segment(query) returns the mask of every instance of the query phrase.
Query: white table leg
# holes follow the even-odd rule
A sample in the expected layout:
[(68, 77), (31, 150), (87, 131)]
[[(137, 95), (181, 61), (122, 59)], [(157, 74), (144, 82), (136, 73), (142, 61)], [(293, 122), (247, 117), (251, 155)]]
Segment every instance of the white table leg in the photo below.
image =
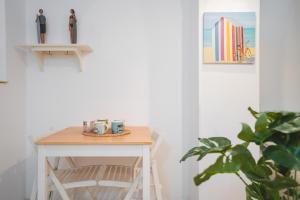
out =
[(143, 200), (150, 200), (150, 154), (149, 147), (148, 145), (144, 145), (143, 148)]
[(47, 170), (47, 165), (45, 153), (43, 149), (39, 148), (38, 149), (38, 177), (37, 181), (38, 185), (38, 200), (46, 200), (48, 199), (48, 195), (47, 178), (48, 175)]

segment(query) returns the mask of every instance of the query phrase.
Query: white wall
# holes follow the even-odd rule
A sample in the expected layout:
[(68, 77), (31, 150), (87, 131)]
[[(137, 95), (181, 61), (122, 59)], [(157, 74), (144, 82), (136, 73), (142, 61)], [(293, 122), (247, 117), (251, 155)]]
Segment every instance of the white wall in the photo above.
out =
[(168, 195), (166, 199), (175, 200), (179, 200), (183, 199), (182, 194), (182, 166), (179, 162), (182, 152), (182, 63), (182, 16), (181, 1), (177, 0), (148, 0), (143, 3), (146, 16), (146, 30), (148, 38), (149, 58), (150, 102), (149, 112), (150, 110), (150, 126), (163, 135), (164, 139), (159, 155), (159, 160), (163, 187), (163, 191)]
[(300, 111), (300, 96), (299, 89), (300, 81), (299, 77), (300, 73), (298, 54), (298, 50), (300, 43), (299, 37), (300, 31), (300, 25), (299, 21), (300, 15), (299, 11), (300, 7), (300, 2), (297, 0), (288, 0), (284, 1), (280, 0), (262, 0), (261, 3), (261, 77), (260, 75), (261, 83), (261, 106), (262, 110), (287, 110)]
[[(53, 130), (61, 129), (68, 126), (81, 124), (82, 120), (86, 120), (104, 117), (111, 119), (125, 119), (127, 124), (140, 125), (149, 125), (163, 135), (164, 143), (159, 158), (159, 167), (166, 197), (173, 200), (182, 199), (182, 171), (179, 161), (182, 154), (182, 108), (181, 41), (182, 31), (180, 0), (166, 0), (139, 0), (121, 1), (96, 0), (84, 2), (80, 0), (71, 1), (70, 0), (50, 1), (27, 0), (27, 15), (26, 19), (27, 29), (27, 43), (36, 43), (36, 33), (34, 19), (38, 9), (43, 7), (48, 23), (48, 43), (62, 43), (69, 41), (68, 36), (67, 22), (70, 8), (74, 8), (78, 19), (79, 33), (79, 43), (88, 43), (95, 51), (86, 57), (86, 69), (84, 73), (79, 73), (77, 60), (73, 58), (61, 58), (45, 59), (45, 72), (40, 72), (33, 57), (28, 54), (28, 64), (26, 72), (26, 129), (27, 135), (41, 135)], [(27, 195), (32, 181), (33, 165), (29, 157), (27, 171), (28, 169)], [(30, 144), (26, 155), (30, 156), (32, 150)]]
[[(9, 82), (6, 84), (0, 84), (0, 109), (1, 113), (0, 118), (0, 130), (1, 136), (6, 139), (2, 139), (0, 147), (1, 159), (0, 172), (2, 172), (23, 159), (24, 159), (24, 151), (25, 147), (24, 143), (25, 123), (24, 119), (25, 115), (25, 70), (24, 57), (21, 52), (18, 52), (15, 47), (18, 44), (24, 42), (25, 38), (24, 35), (19, 34), (16, 32), (22, 32), (25, 28), (25, 24), (23, 20), (26, 12), (21, 11), (12, 16), (6, 18), (7, 47), (5, 49), (7, 53), (7, 59)], [(6, 1), (6, 9), (7, 13), (11, 13), (14, 10), (23, 8), (24, 4), (20, 1), (16, 0)]]
[[(199, 4), (198, 0), (182, 0), (181, 2), (183, 11), (182, 16), (182, 64), (182, 103), (183, 107), (182, 120), (183, 126), (182, 137), (183, 153), (185, 153), (191, 148), (198, 145), (199, 129), (199, 55), (198, 43), (199, 41), (199, 33), (198, 29), (199, 25), (198, 16)], [(189, 159), (182, 163), (182, 169), (183, 182), (182, 180), (183, 196), (183, 200), (193, 200), (198, 199), (198, 187), (193, 183), (193, 178), (198, 172), (198, 162), (193, 159)]]
[[(247, 110), (247, 106), (251, 106), (259, 110), (259, 32), (260, 4), (260, 0), (199, 0), (200, 17), (199, 22), (200, 31), (199, 38), (200, 57), (199, 61), (200, 65), (199, 71), (200, 111), (200, 137), (223, 136), (227, 136), (237, 143), (236, 136), (240, 129), (240, 122), (251, 122), (253, 121)], [(241, 12), (256, 12), (257, 23), (256, 26), (256, 60), (254, 65), (211, 65), (203, 64), (202, 55), (202, 42), (203, 12)], [(214, 177), (208, 182), (202, 185), (199, 189), (199, 199), (204, 200), (208, 199), (212, 200), (223, 199), (239, 200), (245, 198), (244, 186), (237, 177), (230, 175), (219, 175)], [(212, 159), (207, 159), (199, 164), (202, 171), (207, 165), (212, 163)]]
[[(15, 200), (24, 199), (25, 195), (25, 139), (25, 64), (25, 56), (15, 48), (16, 45), (25, 42), (25, 36), (24, 32), (25, 28), (25, 20), (23, 20), (25, 15), (25, 2), (20, 0), (10, 0), (5, 2), (5, 11), (6, 15), (5, 20), (6, 26), (4, 29), (6, 32), (6, 46), (0, 49), (6, 52), (8, 83), (4, 84), (0, 84), (0, 135), (2, 139), (0, 141), (0, 199), (11, 200)], [(4, 16), (1, 10), (0, 15)], [(1, 1), (1, 5), (3, 6), (3, 1)], [(3, 31), (2, 26), (0, 31)]]
[(0, 0), (0, 83), (1, 81), (5, 81), (7, 80), (6, 73), (6, 36), (5, 17), (5, 0)]

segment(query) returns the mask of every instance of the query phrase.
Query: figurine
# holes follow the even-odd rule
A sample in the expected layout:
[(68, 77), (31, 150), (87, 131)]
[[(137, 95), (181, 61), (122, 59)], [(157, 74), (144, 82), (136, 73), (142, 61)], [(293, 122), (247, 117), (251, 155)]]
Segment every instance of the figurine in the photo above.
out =
[(70, 38), (71, 44), (76, 44), (77, 42), (77, 20), (75, 15), (75, 11), (76, 10), (72, 9), (70, 11), (71, 14), (69, 18), (69, 24)]
[(35, 21), (37, 24), (37, 31), (38, 39), (38, 43), (40, 43), (44, 44), (45, 42), (46, 26), (46, 18), (43, 14), (43, 9), (39, 9), (39, 14), (36, 15), (36, 19)]

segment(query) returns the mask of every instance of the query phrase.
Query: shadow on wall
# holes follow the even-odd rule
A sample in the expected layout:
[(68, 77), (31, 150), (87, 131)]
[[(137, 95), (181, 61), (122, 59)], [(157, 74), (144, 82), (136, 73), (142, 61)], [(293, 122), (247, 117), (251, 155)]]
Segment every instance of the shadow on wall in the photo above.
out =
[(24, 160), (11, 167), (5, 171), (0, 175), (0, 199), (3, 200), (24, 200), (25, 198), (25, 160)]

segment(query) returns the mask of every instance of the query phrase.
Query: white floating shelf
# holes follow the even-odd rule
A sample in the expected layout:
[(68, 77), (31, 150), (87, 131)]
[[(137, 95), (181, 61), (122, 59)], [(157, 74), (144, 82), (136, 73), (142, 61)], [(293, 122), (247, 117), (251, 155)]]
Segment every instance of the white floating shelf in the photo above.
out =
[(19, 47), (23, 48), (24, 49), (28, 49), (32, 51), (32, 53), (36, 56), (38, 64), (42, 72), (43, 70), (44, 72), (44, 57), (46, 56), (67, 55), (73, 55), (77, 56), (79, 61), (80, 71), (82, 72), (84, 68), (84, 65), (83, 58), (85, 54), (92, 52), (92, 48), (88, 45), (80, 44), (34, 44), (32, 45), (20, 45)]

